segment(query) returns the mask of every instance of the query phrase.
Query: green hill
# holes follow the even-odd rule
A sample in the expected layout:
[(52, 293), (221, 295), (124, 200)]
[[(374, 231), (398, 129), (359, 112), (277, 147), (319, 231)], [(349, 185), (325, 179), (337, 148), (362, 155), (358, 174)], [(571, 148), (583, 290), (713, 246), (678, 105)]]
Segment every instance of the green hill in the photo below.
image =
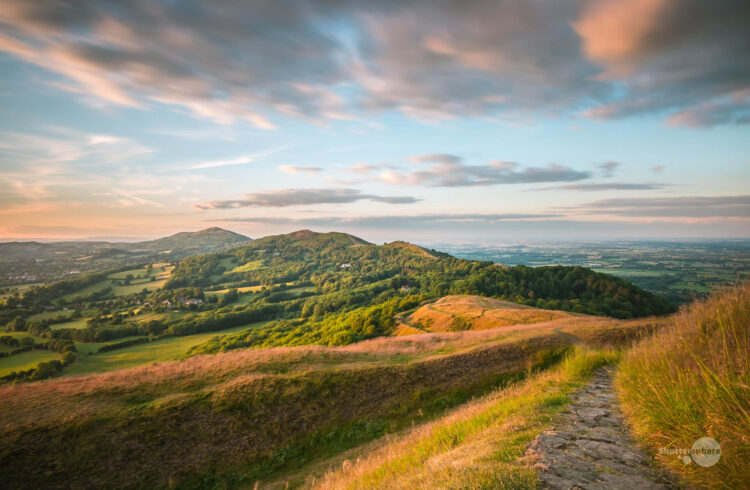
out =
[(247, 242), (251, 239), (243, 235), (216, 227), (194, 232), (183, 232), (155, 240), (126, 244), (122, 248), (131, 252), (139, 252), (144, 251), (170, 254), (174, 256), (198, 253), (204, 253), (227, 249)]
[(0, 286), (35, 282), (42, 282), (72, 276), (82, 272), (96, 271), (140, 264), (179, 260), (189, 256), (231, 249), (252, 240), (240, 234), (214, 227), (195, 232), (184, 232), (155, 240), (130, 243), (120, 242), (114, 243), (102, 241), (78, 241), (45, 243), (35, 242), (14, 242), (0, 243)]

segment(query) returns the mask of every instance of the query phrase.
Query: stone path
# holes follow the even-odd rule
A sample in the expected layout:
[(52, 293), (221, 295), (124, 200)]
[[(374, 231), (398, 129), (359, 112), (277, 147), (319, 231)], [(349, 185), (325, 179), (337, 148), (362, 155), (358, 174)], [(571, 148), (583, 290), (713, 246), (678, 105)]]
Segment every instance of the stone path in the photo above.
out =
[(586, 490), (619, 488), (630, 489), (668, 489), (679, 488), (649, 465), (650, 458), (636, 446), (618, 412), (617, 400), (612, 387), (613, 372), (605, 367), (594, 372), (591, 383), (571, 396), (572, 401), (554, 430), (542, 432), (529, 446), (526, 455), (538, 471), (541, 480), (546, 488), (559, 489), (582, 489)]

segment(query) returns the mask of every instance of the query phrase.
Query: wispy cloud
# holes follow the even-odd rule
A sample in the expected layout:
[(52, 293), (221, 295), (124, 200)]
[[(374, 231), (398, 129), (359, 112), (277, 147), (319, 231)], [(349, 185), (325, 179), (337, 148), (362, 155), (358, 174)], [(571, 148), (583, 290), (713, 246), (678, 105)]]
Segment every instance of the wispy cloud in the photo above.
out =
[(282, 165), (277, 168), (282, 172), (293, 175), (300, 174), (307, 174), (312, 175), (317, 174), (323, 171), (322, 167), (310, 166), (300, 166), (286, 165)]
[(266, 157), (279, 152), (290, 147), (287, 146), (281, 146), (250, 154), (247, 154), (231, 158), (201, 162), (187, 167), (189, 169), (195, 170), (211, 168), (249, 164), (254, 162), (261, 158)]
[(5, 132), (0, 133), (0, 156), (3, 160), (3, 167), (0, 171), (0, 194), (5, 194), (0, 201), (28, 202), (61, 198), (67, 189), (83, 189), (89, 186), (107, 186), (110, 182), (107, 176), (123, 165), (141, 161), (149, 156), (154, 150), (131, 139), (105, 134), (91, 134), (64, 128), (41, 128), (40, 134)]
[(197, 204), (193, 207), (199, 210), (241, 208), (246, 207), (278, 207), (301, 206), (324, 204), (338, 204), (351, 203), (362, 200), (367, 200), (391, 204), (411, 204), (420, 200), (410, 196), (382, 196), (362, 193), (360, 190), (343, 188), (334, 188), (332, 189), (283, 189), (271, 191), (247, 194), (242, 199), (232, 200), (219, 200), (209, 201)]
[(602, 172), (604, 177), (612, 177), (616, 169), (622, 165), (619, 162), (609, 161), (598, 165)]
[(732, 196), (663, 197), (625, 199), (621, 198), (606, 199), (587, 203), (577, 207), (579, 211), (588, 214), (606, 214), (626, 217), (647, 218), (750, 218), (750, 195), (736, 195)]
[(590, 183), (586, 184), (582, 183), (548, 187), (537, 189), (534, 191), (544, 191), (559, 190), (592, 192), (597, 191), (624, 190), (658, 190), (667, 187), (667, 184), (649, 183)]
[(408, 160), (419, 165), (426, 164), (428, 168), (421, 168), (417, 170), (402, 170), (391, 168), (381, 171), (377, 177), (379, 181), (394, 185), (415, 186), (460, 187), (551, 182), (560, 182), (584, 180), (592, 176), (589, 171), (581, 171), (559, 164), (553, 164), (543, 167), (523, 167), (516, 163), (497, 160), (483, 165), (468, 165), (463, 162), (461, 157), (448, 154), (428, 154), (412, 156)]

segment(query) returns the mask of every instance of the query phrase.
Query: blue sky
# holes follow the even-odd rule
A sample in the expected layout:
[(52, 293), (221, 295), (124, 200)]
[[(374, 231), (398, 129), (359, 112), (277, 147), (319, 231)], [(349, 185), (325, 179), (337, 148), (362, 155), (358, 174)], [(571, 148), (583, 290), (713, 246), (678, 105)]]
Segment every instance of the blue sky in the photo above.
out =
[(750, 70), (747, 5), (740, 1), (710, 5), (700, 1), (655, 0), (530, 2), (518, 0), (466, 2), (458, 5), (419, 1), (388, 3), (294, 1), (283, 8), (276, 2), (214, 2), (210, 8), (199, 2), (8, 2), (0, 14), (0, 232), (0, 239), (147, 238), (217, 225), (255, 237), (303, 228), (348, 231), (374, 241), (473, 242), (558, 239), (750, 237)]

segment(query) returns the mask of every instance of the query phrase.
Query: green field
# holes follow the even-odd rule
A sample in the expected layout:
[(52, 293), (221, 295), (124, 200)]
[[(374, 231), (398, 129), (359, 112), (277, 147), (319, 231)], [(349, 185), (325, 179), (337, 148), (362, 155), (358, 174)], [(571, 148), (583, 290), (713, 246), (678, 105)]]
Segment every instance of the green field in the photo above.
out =
[(46, 343), (49, 339), (42, 337), (33, 335), (28, 333), (24, 331), (17, 332), (9, 331), (0, 331), (0, 336), (9, 336), (17, 338), (30, 337), (37, 343)]
[(251, 261), (237, 267), (236, 267), (230, 271), (231, 273), (240, 272), (246, 272), (250, 271), (255, 270), (262, 266), (264, 260), (257, 260), (255, 261)]
[(50, 325), (50, 330), (65, 329), (81, 329), (87, 327), (87, 318), (81, 318), (73, 320), (62, 323)]
[[(175, 360), (182, 358), (191, 347), (198, 345), (215, 337), (242, 331), (251, 328), (258, 328), (268, 322), (260, 322), (255, 324), (245, 325), (215, 332), (178, 337), (172, 337), (99, 354), (85, 355), (89, 352), (96, 352), (103, 344), (91, 344), (75, 343), (81, 353), (81, 362), (68, 367), (64, 370), (64, 374), (77, 374), (103, 372), (129, 368), (151, 363)], [(118, 343), (128, 339), (118, 339)]]
[[(62, 296), (64, 300), (69, 302), (78, 297), (83, 297), (102, 290), (111, 286), (114, 296), (125, 296), (141, 292), (145, 288), (150, 292), (161, 288), (170, 276), (172, 268), (167, 266), (163, 266), (158, 268), (154, 268), (151, 274), (146, 276), (146, 269), (133, 269), (115, 273), (108, 275), (106, 279), (98, 282), (75, 292)], [(135, 277), (131, 280), (129, 285), (112, 284), (113, 280), (123, 281), (129, 273)], [(153, 277), (157, 279), (154, 281), (150, 280)]]
[(39, 322), (45, 320), (56, 318), (60, 316), (70, 317), (74, 311), (70, 310), (56, 310), (54, 311), (47, 311), (39, 313), (32, 315), (28, 318), (28, 321), (33, 322)]
[(16, 293), (20, 294), (33, 286), (38, 285), (42, 283), (31, 283), (27, 284), (13, 286), (9, 286), (6, 292), (4, 288), (1, 294), (0, 293), (0, 298), (3, 298), (11, 296)]
[(115, 273), (109, 275), (108, 278), (113, 279), (125, 280), (128, 275), (132, 275), (135, 278), (143, 278), (147, 277), (146, 270), (145, 266), (140, 268), (132, 269)]
[(134, 339), (140, 338), (140, 336), (131, 336), (117, 339), (112, 341), (99, 343), (95, 342), (76, 342), (75, 344), (78, 351), (81, 356), (87, 356), (90, 352), (93, 356), (102, 346)]
[(597, 272), (614, 275), (616, 276), (629, 278), (634, 277), (659, 277), (664, 274), (659, 271), (655, 271), (635, 269), (606, 268), (597, 268), (595, 269), (591, 269)]
[(14, 371), (25, 370), (35, 368), (38, 363), (51, 361), (60, 359), (60, 355), (54, 352), (43, 350), (35, 350), (26, 352), (8, 357), (0, 358), (0, 376), (4, 376)]

